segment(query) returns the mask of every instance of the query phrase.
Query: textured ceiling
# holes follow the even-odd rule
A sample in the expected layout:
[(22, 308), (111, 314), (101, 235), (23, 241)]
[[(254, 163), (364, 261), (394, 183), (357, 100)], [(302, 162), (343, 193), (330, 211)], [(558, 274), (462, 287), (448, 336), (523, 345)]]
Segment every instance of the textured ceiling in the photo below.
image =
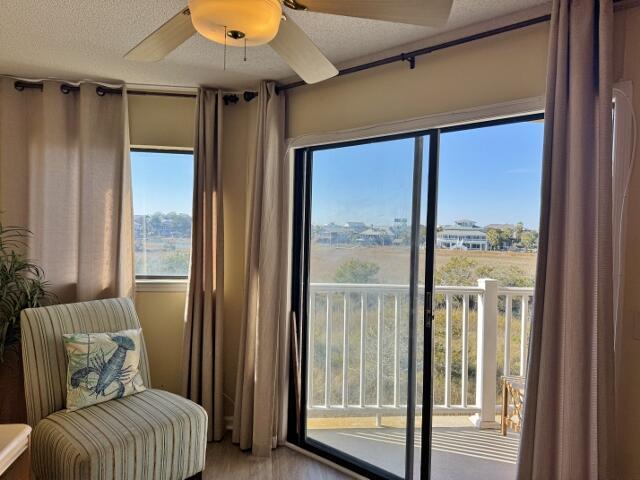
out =
[[(185, 0), (0, 0), (0, 73), (36, 78), (57, 77), (71, 80), (92, 79), (140, 84), (185, 86), (210, 85), (239, 89), (254, 85), (260, 79), (289, 79), (294, 73), (268, 46), (249, 48), (247, 62), (243, 62), (241, 49), (229, 48), (226, 68), (223, 72), (223, 47), (196, 35), (158, 63), (139, 63), (123, 60), (123, 55), (143, 38), (185, 6)], [(522, 10), (545, 3), (547, 0), (455, 0), (451, 17), (446, 27), (438, 29), (304, 12), (289, 12), (293, 19), (304, 29), (330, 60), (336, 64), (425, 38), (440, 33)]]

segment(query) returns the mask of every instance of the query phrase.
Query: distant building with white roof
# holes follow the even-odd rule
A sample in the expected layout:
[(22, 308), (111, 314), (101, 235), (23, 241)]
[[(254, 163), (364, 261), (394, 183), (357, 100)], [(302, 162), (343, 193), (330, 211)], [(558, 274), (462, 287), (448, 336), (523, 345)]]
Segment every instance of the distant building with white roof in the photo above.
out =
[(439, 248), (465, 250), (488, 250), (487, 234), (484, 229), (478, 226), (475, 221), (466, 219), (455, 220), (454, 225), (445, 225), (437, 233), (436, 245)]

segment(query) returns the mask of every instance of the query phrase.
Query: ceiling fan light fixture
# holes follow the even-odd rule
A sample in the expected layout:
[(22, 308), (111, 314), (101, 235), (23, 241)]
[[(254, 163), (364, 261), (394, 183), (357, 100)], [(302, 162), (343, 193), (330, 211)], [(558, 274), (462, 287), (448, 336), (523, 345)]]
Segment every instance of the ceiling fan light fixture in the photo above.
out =
[[(193, 25), (202, 36), (215, 42), (232, 46), (244, 46), (246, 38), (246, 46), (255, 46), (268, 43), (277, 35), (282, 15), (282, 6), (280, 0), (188, 0), (189, 8)], [(225, 31), (235, 31), (241, 33), (245, 36), (237, 39), (225, 35)]]

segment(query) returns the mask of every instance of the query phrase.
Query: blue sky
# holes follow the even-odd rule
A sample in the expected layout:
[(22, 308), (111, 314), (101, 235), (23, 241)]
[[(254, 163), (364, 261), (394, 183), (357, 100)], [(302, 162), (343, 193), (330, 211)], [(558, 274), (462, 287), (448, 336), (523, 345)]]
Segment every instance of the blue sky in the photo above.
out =
[[(538, 220), (543, 126), (542, 122), (524, 122), (442, 134), (440, 146), (438, 224), (448, 224), (459, 218), (475, 219), (479, 224), (524, 222), (527, 227), (537, 228)], [(312, 224), (339, 223), (362, 221), (368, 224), (390, 225), (396, 217), (410, 218), (413, 162), (413, 139), (404, 139), (314, 152)], [(172, 211), (191, 214), (193, 171), (193, 160), (191, 154), (167, 154), (131, 152), (135, 215)], [(426, 189), (426, 161), (428, 157), (428, 142), (425, 142), (425, 174), (423, 185)], [(423, 190), (422, 224), (426, 215), (426, 196)]]
[(131, 152), (134, 214), (151, 214), (157, 212), (174, 212), (192, 214), (193, 165), (193, 156), (189, 154), (176, 154), (141, 152)]
[[(539, 217), (543, 122), (523, 122), (441, 134), (440, 145), (438, 208), (438, 224), (448, 224), (459, 218), (475, 219), (479, 224), (524, 222), (526, 226), (537, 229)], [(390, 225), (395, 217), (410, 218), (414, 143), (412, 139), (404, 139), (314, 152), (312, 211), (312, 224), (323, 224), (331, 222), (362, 221), (368, 224)], [(426, 216), (426, 192), (423, 191), (422, 224)], [(425, 171), (429, 143), (425, 142)], [(426, 189), (426, 170), (422, 186)]]

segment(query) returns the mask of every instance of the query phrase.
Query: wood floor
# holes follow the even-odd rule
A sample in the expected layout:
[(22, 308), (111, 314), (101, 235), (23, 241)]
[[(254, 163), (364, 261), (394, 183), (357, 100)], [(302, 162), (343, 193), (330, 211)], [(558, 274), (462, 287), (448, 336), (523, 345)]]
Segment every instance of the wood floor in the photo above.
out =
[(319, 462), (285, 447), (279, 448), (272, 452), (271, 458), (258, 458), (239, 450), (237, 446), (232, 444), (228, 436), (221, 442), (208, 443), (207, 454), (206, 468), (203, 474), (203, 480), (247, 480), (251, 479), (268, 480), (294, 479), (299, 480), (342, 480), (351, 478)]

